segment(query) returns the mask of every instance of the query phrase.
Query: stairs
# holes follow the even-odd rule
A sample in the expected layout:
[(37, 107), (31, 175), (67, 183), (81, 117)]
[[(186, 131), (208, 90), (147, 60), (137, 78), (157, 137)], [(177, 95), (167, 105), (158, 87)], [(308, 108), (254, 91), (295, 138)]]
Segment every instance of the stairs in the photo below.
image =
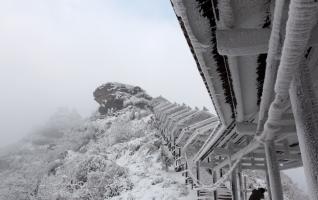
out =
[(217, 191), (218, 196), (218, 200), (232, 200), (232, 194), (230, 190), (224, 185), (222, 185)]
[[(232, 200), (232, 194), (230, 189), (229, 189), (223, 184), (218, 188), (216, 193), (217, 195), (217, 199), (214, 199), (214, 192), (208, 191), (210, 190), (205, 190), (203, 189), (197, 190), (197, 200)], [(192, 188), (196, 188), (197, 186), (196, 184), (191, 177), (188, 176), (188, 174), (186, 164), (182, 163), (183, 164), (177, 163), (180, 164), (175, 166), (175, 170), (176, 172), (180, 172), (185, 178), (185, 184), (190, 185), (192, 185)]]
[[(232, 195), (230, 190), (224, 185), (223, 185), (218, 188), (216, 192), (217, 196), (217, 198), (216, 200), (232, 200)], [(215, 200), (214, 198), (214, 192), (213, 192), (206, 190), (202, 189), (204, 190), (198, 190), (197, 192), (197, 196), (198, 196), (197, 200)]]

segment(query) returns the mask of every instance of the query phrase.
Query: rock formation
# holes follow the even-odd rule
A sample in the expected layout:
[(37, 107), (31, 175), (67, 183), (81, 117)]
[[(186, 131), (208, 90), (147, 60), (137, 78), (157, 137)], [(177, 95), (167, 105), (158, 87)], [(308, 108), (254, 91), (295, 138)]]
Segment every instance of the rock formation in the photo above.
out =
[(100, 86), (95, 90), (93, 94), (95, 99), (100, 105), (99, 110), (100, 114), (104, 115), (110, 112), (114, 112), (130, 105), (134, 105), (141, 108), (144, 108), (149, 105), (149, 101), (152, 99), (144, 90), (137, 86), (133, 86), (125, 84), (119, 83), (110, 82)]

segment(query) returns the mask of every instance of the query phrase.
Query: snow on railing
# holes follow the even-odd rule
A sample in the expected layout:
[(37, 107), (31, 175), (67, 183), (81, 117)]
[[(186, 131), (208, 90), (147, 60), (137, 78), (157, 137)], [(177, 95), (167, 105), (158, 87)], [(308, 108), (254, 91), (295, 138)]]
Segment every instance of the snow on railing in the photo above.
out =
[[(288, 91), (296, 69), (299, 65), (301, 59), (305, 52), (312, 28), (316, 24), (317, 8), (317, 2), (312, 0), (292, 0), (290, 4), (290, 11), (286, 29), (286, 37), (283, 45), (280, 64), (277, 55), (280, 55), (282, 34), (281, 27), (283, 27), (283, 17), (284, 1), (276, 1), (275, 11), (271, 35), (269, 43), (269, 50), (268, 52), (265, 81), (263, 89), (263, 94), (260, 112), (260, 116), (256, 135), (246, 148), (234, 154), (229, 158), (220, 163), (222, 164), (226, 163), (230, 165), (229, 170), (215, 183), (211, 185), (206, 185), (200, 182), (192, 172), (193, 162), (188, 159), (186, 148), (190, 145), (189, 139), (184, 148), (184, 156), (189, 167), (187, 171), (192, 179), (200, 185), (197, 189), (203, 189), (213, 191), (222, 185), (231, 175), (233, 171), (239, 164), (243, 156), (260, 147), (266, 140), (271, 140), (276, 131), (275, 125), (272, 123), (280, 119), (289, 101), (289, 95)], [(198, 132), (191, 136), (191, 140), (199, 136), (202, 132)], [(270, 102), (273, 92), (274, 87), (274, 101)], [(277, 69), (277, 79), (275, 76)], [(268, 118), (266, 119), (267, 113), (268, 111)]]

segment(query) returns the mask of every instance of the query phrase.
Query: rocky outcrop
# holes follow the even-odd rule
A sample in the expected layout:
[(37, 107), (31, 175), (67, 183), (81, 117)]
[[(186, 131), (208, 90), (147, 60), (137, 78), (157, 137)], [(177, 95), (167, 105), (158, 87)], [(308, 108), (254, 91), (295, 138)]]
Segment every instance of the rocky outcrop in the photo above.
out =
[(141, 88), (137, 86), (133, 86), (125, 84), (119, 83), (110, 82), (102, 85), (95, 90), (93, 94), (96, 102), (98, 102), (100, 106), (98, 111), (103, 115), (113, 111), (120, 110), (130, 105), (134, 105), (140, 108), (144, 108), (149, 105), (149, 102), (152, 98)]

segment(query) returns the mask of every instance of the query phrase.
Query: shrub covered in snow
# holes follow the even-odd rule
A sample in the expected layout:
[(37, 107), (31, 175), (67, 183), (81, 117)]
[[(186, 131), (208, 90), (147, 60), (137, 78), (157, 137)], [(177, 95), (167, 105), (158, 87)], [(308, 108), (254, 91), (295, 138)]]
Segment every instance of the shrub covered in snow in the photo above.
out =
[(81, 199), (92, 200), (101, 200), (108, 199), (119, 194), (124, 191), (132, 189), (133, 185), (127, 175), (127, 169), (118, 165), (113, 161), (109, 160), (103, 156), (90, 154), (82, 155), (74, 152), (68, 155), (63, 165), (54, 166), (55, 173), (46, 176), (42, 178), (42, 183), (39, 189), (37, 196), (40, 199), (60, 199), (77, 200)]
[(136, 127), (138, 128), (133, 127), (133, 125), (131, 121), (119, 121), (115, 123), (114, 123), (109, 131), (109, 140), (111, 145), (115, 144), (120, 143), (126, 142), (132, 139), (132, 138), (136, 138), (144, 136), (144, 134), (145, 134), (143, 129)]
[(167, 147), (163, 145), (161, 145), (160, 150), (160, 160), (162, 163), (162, 168), (166, 170), (167, 172), (168, 170), (168, 168), (173, 165), (174, 161), (173, 157), (171, 153)]
[(89, 193), (85, 195), (91, 199), (106, 199), (120, 194), (120, 192), (131, 189), (133, 185), (127, 178), (127, 171), (125, 168), (121, 167), (114, 162), (106, 159), (100, 156), (92, 156), (87, 159), (81, 162), (75, 173), (75, 179), (74, 183), (80, 185), (89, 191)]

